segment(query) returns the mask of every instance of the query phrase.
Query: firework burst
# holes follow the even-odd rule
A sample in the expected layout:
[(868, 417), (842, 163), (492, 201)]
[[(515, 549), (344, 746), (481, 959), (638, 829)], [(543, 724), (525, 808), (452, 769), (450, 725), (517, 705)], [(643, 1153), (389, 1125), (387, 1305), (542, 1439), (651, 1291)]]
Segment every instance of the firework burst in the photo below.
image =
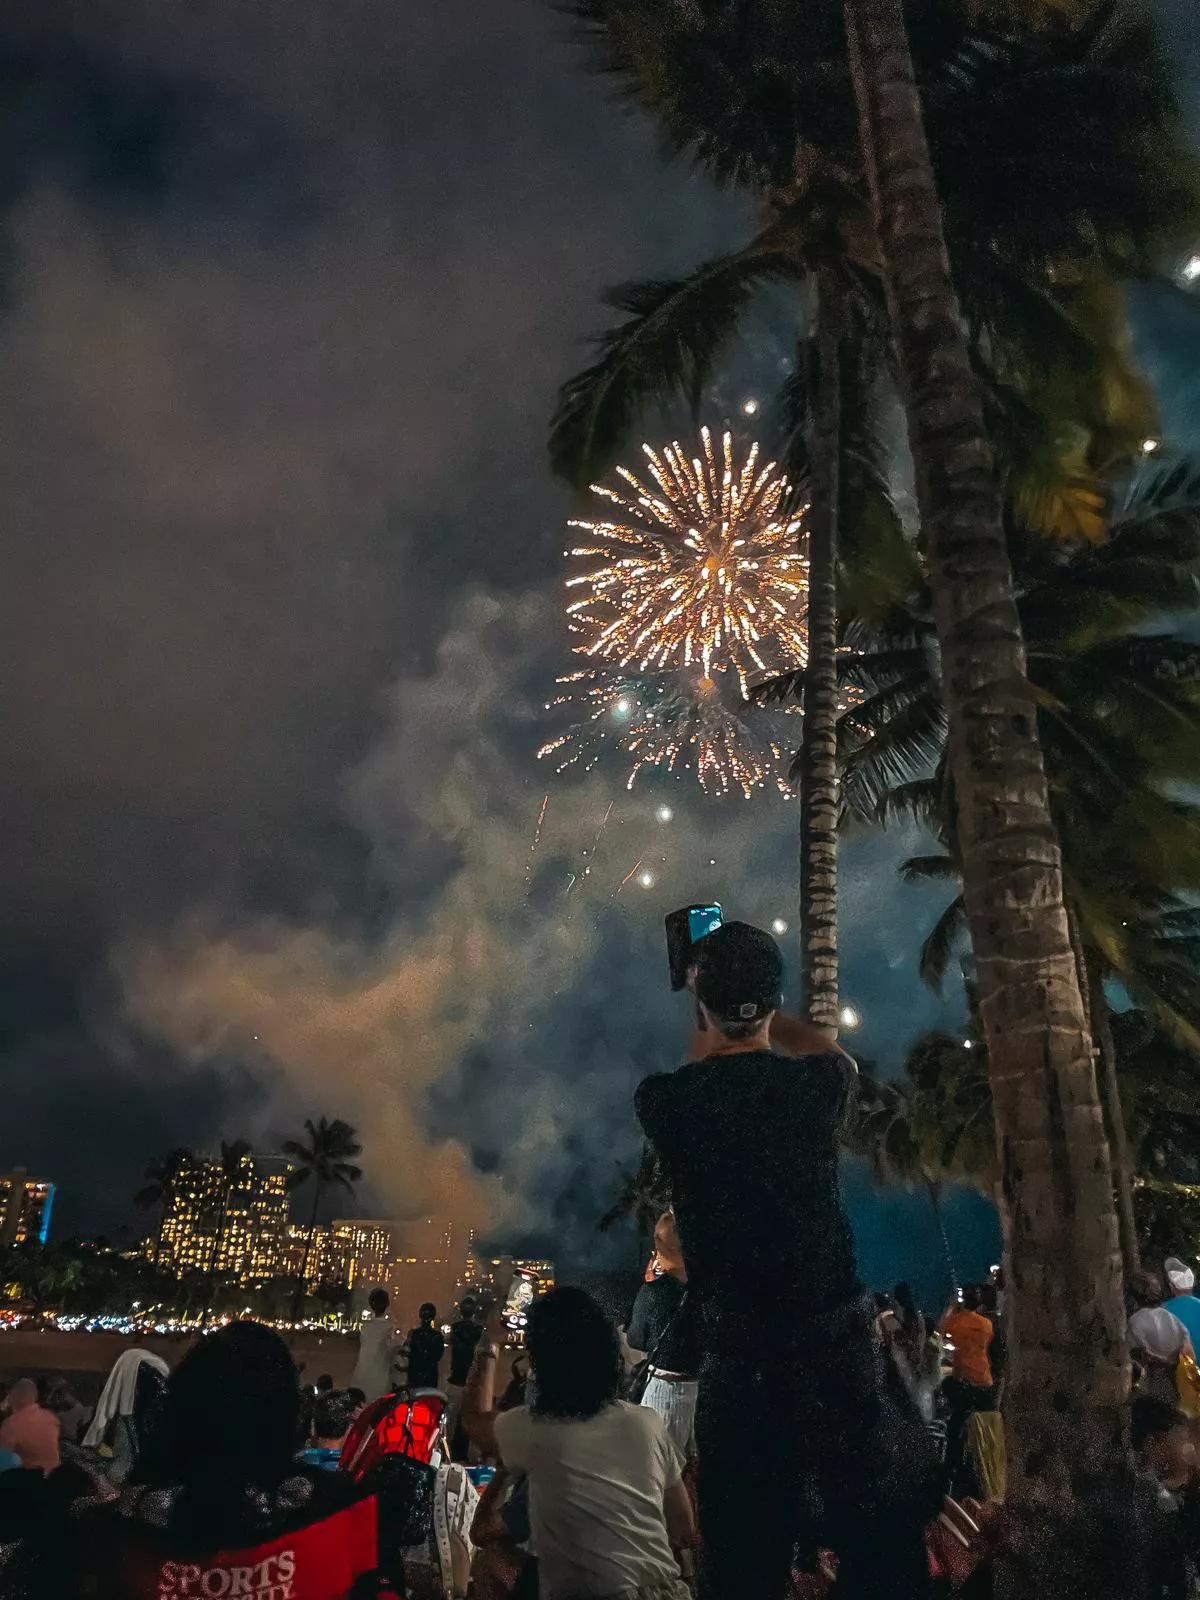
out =
[(556, 758), (559, 772), (577, 764), (590, 771), (606, 747), (616, 744), (632, 761), (627, 785), (630, 789), (645, 766), (673, 772), (694, 770), (703, 791), (719, 795), (738, 790), (745, 796), (772, 783), (787, 793), (783, 749), (767, 732), (771, 716), (747, 705), (736, 672), (705, 673), (698, 667), (658, 673), (629, 673), (603, 665), (560, 678), (560, 693), (548, 708), (564, 708), (576, 718), (568, 729), (544, 745), (538, 753), (541, 758)]
[(799, 547), (804, 509), (787, 510), (789, 484), (772, 461), (760, 466), (758, 445), (752, 445), (739, 467), (731, 434), (724, 434), (719, 452), (707, 427), (700, 432), (701, 454), (690, 459), (678, 441), (660, 450), (643, 446), (652, 485), (619, 468), (626, 493), (595, 484), (591, 492), (614, 508), (608, 518), (570, 523), (590, 537), (568, 554), (588, 568), (567, 578), (568, 589), (585, 591), (567, 610), (578, 653), (641, 672), (699, 669), (698, 677), (711, 680), (714, 671), (733, 670), (744, 691), (751, 675), (804, 664), (807, 654), (806, 614), (807, 562)]

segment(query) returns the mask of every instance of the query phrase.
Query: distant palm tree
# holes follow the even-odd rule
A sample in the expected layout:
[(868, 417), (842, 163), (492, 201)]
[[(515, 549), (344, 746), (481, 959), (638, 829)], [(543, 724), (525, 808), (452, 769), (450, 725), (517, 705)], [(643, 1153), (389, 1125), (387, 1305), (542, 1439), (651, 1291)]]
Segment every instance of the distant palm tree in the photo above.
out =
[(147, 1166), (143, 1175), (146, 1182), (134, 1195), (133, 1204), (140, 1209), (158, 1208), (159, 1214), (154, 1253), (155, 1265), (159, 1263), (166, 1217), (169, 1212), (174, 1188), (182, 1172), (194, 1159), (193, 1153), (185, 1147), (174, 1147), (162, 1161), (152, 1160)]
[(849, 1150), (867, 1160), (878, 1183), (925, 1189), (938, 1230), (952, 1289), (958, 1286), (957, 1271), (941, 1208), (946, 1181), (963, 1180), (989, 1192), (999, 1177), (985, 1052), (976, 1041), (967, 1042), (939, 1031), (923, 1035), (910, 1047), (900, 1079), (891, 1080), (861, 1072), (858, 1101), (843, 1136)]
[(323, 1116), (315, 1124), (310, 1118), (305, 1121), (307, 1140), (286, 1140), (281, 1148), (296, 1164), (285, 1183), (289, 1193), (312, 1180), (312, 1202), (305, 1253), (293, 1301), (293, 1322), (298, 1320), (307, 1282), (320, 1204), (326, 1189), (341, 1188), (351, 1194), (363, 1175), (361, 1168), (354, 1163), (362, 1148), (355, 1129), (342, 1119), (329, 1120)]
[(211, 1265), (214, 1272), (230, 1269), (221, 1267), (221, 1253), (228, 1224), (233, 1192), (241, 1178), (244, 1164), (252, 1156), (252, 1144), (243, 1137), (230, 1141), (222, 1140), (219, 1159), (221, 1178), (219, 1208), (214, 1235)]
[(607, 1232), (619, 1224), (632, 1219), (637, 1227), (639, 1266), (645, 1266), (646, 1241), (653, 1241), (655, 1226), (659, 1217), (671, 1204), (669, 1184), (658, 1157), (648, 1142), (643, 1147), (638, 1166), (633, 1171), (617, 1167), (621, 1185), (613, 1203), (599, 1220), (598, 1231)]

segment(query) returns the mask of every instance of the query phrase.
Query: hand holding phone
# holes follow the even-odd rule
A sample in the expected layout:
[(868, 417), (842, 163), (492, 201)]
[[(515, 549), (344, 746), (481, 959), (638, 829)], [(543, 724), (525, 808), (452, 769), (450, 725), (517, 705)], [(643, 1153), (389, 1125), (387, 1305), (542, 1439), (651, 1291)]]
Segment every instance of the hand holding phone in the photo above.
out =
[(671, 988), (679, 991), (687, 986), (691, 967), (694, 963), (695, 945), (722, 925), (722, 907), (717, 903), (690, 905), (672, 912), (665, 919), (666, 937)]

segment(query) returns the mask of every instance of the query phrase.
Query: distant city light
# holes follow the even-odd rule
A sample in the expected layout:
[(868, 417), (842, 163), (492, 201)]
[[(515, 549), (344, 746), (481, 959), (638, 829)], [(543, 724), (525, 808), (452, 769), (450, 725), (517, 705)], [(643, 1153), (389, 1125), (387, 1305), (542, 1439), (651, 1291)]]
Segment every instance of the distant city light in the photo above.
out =
[(771, 925), (773, 933), (778, 936), (782, 936), (788, 932), (788, 924), (783, 918), (775, 918)]
[(759, 403), (756, 398), (750, 397), (744, 401), (741, 408), (744, 415), (748, 416), (752, 416), (756, 415), (759, 409)]
[(656, 817), (659, 823), (668, 823), (673, 820), (673, 810), (669, 805), (661, 804), (656, 811)]
[(862, 1020), (859, 1011), (851, 1005), (846, 1004), (841, 1007), (839, 1013), (840, 1024), (844, 1029), (853, 1030), (860, 1026)]
[(644, 870), (639, 874), (638, 881), (641, 887), (648, 889), (653, 887), (655, 883), (655, 876), (653, 872), (649, 870)]
[(1194, 283), (1200, 280), (1200, 253), (1190, 257), (1184, 264), (1181, 270), (1181, 276), (1185, 282)]
[(974, 1041), (970, 1038), (963, 1038), (962, 1045), (965, 1050), (969, 1050), (973, 1049)]
[(1156, 438), (1150, 437), (1143, 440), (1142, 447), (1143, 453), (1147, 455), (1156, 453), (1160, 447), (1160, 441)]
[(630, 715), (632, 709), (631, 702), (628, 697), (622, 696), (615, 701), (612, 709), (614, 714), (619, 717), (626, 717)]

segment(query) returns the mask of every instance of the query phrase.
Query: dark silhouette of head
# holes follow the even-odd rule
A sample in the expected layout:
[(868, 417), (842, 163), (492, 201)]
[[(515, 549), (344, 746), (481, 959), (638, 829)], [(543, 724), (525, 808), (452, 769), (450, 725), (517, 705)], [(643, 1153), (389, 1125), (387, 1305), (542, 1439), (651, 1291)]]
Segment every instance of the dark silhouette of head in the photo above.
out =
[(377, 1288), (368, 1295), (368, 1305), (373, 1315), (380, 1316), (385, 1314), (389, 1305), (389, 1295), (383, 1288)]
[(981, 1286), (975, 1283), (964, 1285), (962, 1297), (962, 1304), (965, 1310), (973, 1312), (980, 1312), (983, 1304), (983, 1294)]
[(326, 1394), (332, 1392), (334, 1388), (334, 1382), (331, 1374), (325, 1373), (318, 1376), (316, 1380), (315, 1387), (319, 1394)]
[(314, 1443), (331, 1448), (341, 1444), (354, 1419), (356, 1408), (354, 1402), (344, 1393), (335, 1392), (322, 1397), (318, 1402), (313, 1416), (312, 1433)]
[(538, 1414), (587, 1420), (618, 1398), (624, 1371), (616, 1328), (594, 1299), (579, 1288), (563, 1287), (552, 1290), (531, 1305), (526, 1332), (526, 1342), (536, 1383), (535, 1410)]
[(276, 1332), (259, 1323), (242, 1320), (202, 1338), (181, 1361), (169, 1380), (162, 1409), (134, 1476), (135, 1482), (183, 1488), (177, 1509), (181, 1523), (201, 1538), (221, 1538), (223, 1528), (236, 1519), (247, 1485), (271, 1491), (294, 1471), (293, 1454), (298, 1433), (301, 1399), (298, 1373), (287, 1346)]
[(431, 1303), (426, 1302), (420, 1307), (419, 1314), (419, 1320), (423, 1325), (430, 1326), (435, 1322), (437, 1315), (436, 1307)]

